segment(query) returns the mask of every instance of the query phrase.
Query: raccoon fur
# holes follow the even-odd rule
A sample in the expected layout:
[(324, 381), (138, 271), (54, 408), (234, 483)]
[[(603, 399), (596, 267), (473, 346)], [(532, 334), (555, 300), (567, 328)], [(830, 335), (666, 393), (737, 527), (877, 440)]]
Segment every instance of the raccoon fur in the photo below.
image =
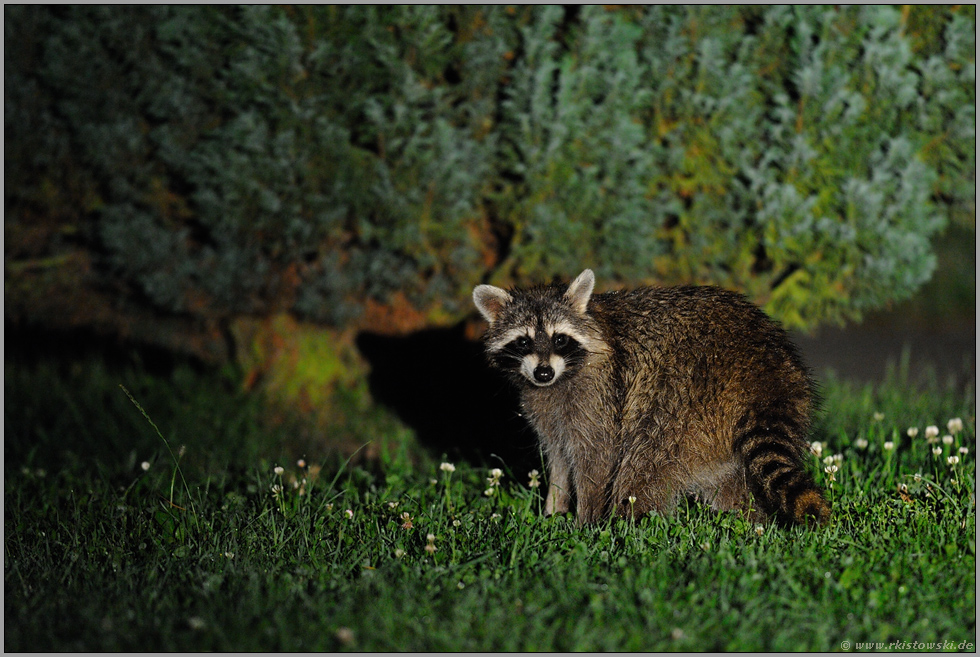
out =
[(520, 389), (522, 412), (538, 434), (546, 461), (549, 481), (545, 513), (575, 512), (579, 523), (592, 523), (613, 516), (639, 516), (652, 511), (667, 515), (683, 497), (693, 497), (718, 510), (740, 510), (756, 521), (771, 519), (784, 524), (823, 524), (831, 509), (804, 466), (814, 386), (799, 356), (782, 329), (742, 295), (711, 286), (651, 287), (593, 295), (595, 276), (588, 268), (569, 285), (552, 284), (508, 291), (488, 284), (474, 288), (474, 304), (490, 325), (483, 339), (490, 364), (507, 374)]

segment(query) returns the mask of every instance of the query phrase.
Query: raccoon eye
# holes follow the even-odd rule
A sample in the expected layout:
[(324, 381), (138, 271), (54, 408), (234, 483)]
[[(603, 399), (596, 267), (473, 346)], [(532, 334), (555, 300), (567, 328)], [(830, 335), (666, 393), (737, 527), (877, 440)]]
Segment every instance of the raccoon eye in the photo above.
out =
[(556, 349), (560, 349), (566, 347), (569, 342), (569, 337), (564, 334), (555, 334), (552, 339), (553, 345)]
[(528, 352), (532, 349), (533, 345), (532, 341), (529, 337), (525, 336), (521, 336), (514, 341), (517, 349), (523, 352)]

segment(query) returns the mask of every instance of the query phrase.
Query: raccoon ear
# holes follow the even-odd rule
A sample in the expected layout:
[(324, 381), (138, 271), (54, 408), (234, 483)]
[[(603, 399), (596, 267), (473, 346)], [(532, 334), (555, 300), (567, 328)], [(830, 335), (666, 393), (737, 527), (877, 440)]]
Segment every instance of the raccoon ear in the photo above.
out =
[(499, 318), (505, 306), (513, 300), (508, 292), (500, 288), (490, 285), (482, 284), (475, 287), (473, 293), (473, 301), (479, 311), (486, 320), (492, 324)]
[(592, 269), (586, 269), (570, 284), (564, 296), (574, 310), (580, 314), (585, 314), (595, 283), (595, 277)]

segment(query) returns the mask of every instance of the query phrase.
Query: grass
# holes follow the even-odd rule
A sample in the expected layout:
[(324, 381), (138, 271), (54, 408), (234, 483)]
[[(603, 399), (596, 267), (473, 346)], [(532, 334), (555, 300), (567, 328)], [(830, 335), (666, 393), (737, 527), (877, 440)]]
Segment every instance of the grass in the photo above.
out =
[[(234, 374), (198, 372), (183, 366), (164, 376), (151, 376), (139, 367), (115, 369), (87, 359), (68, 366), (47, 362), (5, 366), (4, 561), (4, 650), (9, 651), (293, 651), (864, 650), (864, 642), (944, 642), (954, 649), (976, 646), (975, 393), (937, 384), (916, 390), (901, 370), (880, 386), (858, 386), (826, 377), (814, 441), (823, 443), (813, 468), (828, 487), (832, 465), (834, 516), (829, 526), (813, 531), (753, 525), (732, 514), (716, 515), (693, 505), (674, 515), (579, 529), (569, 517), (542, 518), (540, 488), (530, 488), (528, 472), (510, 470), (504, 462), (495, 486), (491, 466), (420, 456), (404, 447), (405, 431), (380, 414), (343, 430), (376, 447), (377, 459), (344, 461), (323, 451), (296, 426), (266, 424), (256, 400), (241, 393)], [(933, 445), (925, 435), (929, 425), (940, 428)], [(959, 417), (964, 427), (953, 433), (946, 424)]]

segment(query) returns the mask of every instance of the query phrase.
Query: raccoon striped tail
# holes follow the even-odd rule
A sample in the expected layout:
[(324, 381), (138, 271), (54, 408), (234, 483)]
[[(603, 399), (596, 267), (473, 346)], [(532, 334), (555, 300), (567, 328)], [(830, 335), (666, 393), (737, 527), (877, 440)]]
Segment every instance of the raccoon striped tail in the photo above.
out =
[(806, 452), (805, 441), (793, 437), (793, 431), (783, 423), (778, 422), (763, 426), (756, 426), (748, 428), (736, 438), (734, 446), (745, 466), (748, 485), (760, 509), (783, 524), (821, 525), (826, 523), (830, 514), (830, 506), (804, 466), (804, 459)]

